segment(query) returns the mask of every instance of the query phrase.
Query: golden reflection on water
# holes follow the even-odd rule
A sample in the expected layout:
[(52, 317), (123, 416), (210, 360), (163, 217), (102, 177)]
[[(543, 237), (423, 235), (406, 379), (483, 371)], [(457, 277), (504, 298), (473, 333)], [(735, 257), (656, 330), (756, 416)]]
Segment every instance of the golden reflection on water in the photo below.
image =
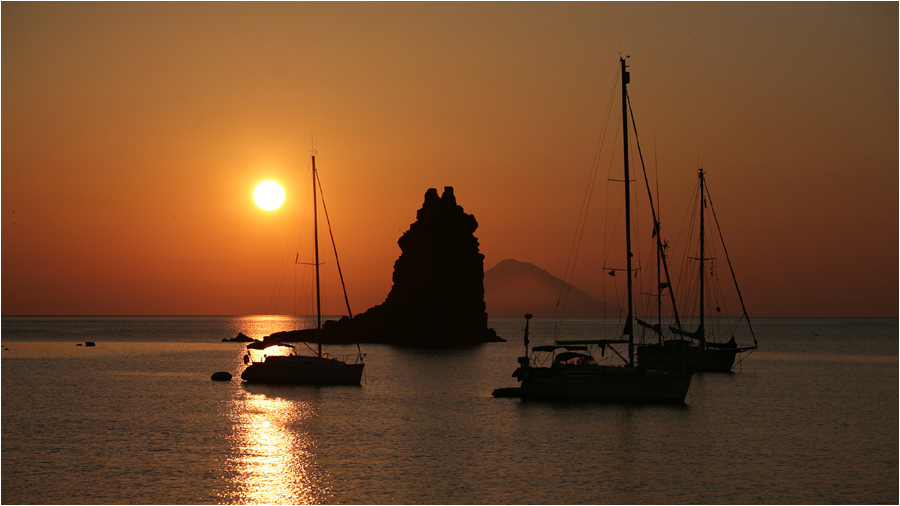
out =
[(245, 392), (243, 396), (235, 400), (231, 415), (233, 419), (233, 433), (231, 438), (230, 479), (226, 492), (219, 496), (223, 502), (235, 504), (320, 504), (328, 501), (329, 491), (326, 473), (317, 466), (315, 460), (315, 442), (303, 425), (315, 414), (310, 404), (302, 401)]
[(299, 316), (277, 315), (250, 315), (235, 318), (232, 322), (232, 326), (236, 332), (241, 332), (256, 339), (261, 339), (276, 332), (315, 327), (315, 321), (308, 317)]

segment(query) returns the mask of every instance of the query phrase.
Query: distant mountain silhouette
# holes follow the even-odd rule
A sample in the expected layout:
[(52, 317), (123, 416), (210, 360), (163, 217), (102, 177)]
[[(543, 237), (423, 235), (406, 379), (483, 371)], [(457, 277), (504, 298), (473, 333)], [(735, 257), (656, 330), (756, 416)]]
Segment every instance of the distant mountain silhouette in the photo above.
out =
[(620, 307), (615, 304), (601, 301), (532, 264), (511, 259), (505, 259), (484, 273), (484, 297), (488, 313), (492, 316), (519, 316), (529, 313), (539, 316), (552, 316), (556, 314), (556, 307), (564, 286), (570, 286), (564, 316), (600, 317), (605, 316), (616, 317), (624, 313)]

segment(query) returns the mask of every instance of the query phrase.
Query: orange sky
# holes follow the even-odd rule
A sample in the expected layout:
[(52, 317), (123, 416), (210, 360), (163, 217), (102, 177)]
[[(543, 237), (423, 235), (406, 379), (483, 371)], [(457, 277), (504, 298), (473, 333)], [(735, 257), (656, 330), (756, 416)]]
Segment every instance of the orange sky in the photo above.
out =
[[(562, 277), (621, 52), (630, 55), (631, 97), (645, 154), (659, 161), (663, 210), (695, 183), (698, 159), (705, 169), (750, 313), (761, 316), (898, 316), (898, 5), (894, 3), (169, 3), (2, 3), (2, 314), (254, 314), (287, 311), (272, 302), (281, 262), (295, 254), (287, 242), (298, 208), (307, 205), (310, 136), (314, 136), (319, 168), (355, 313), (381, 302), (389, 291), (399, 235), (413, 222), (428, 187), (454, 186), (458, 202), (479, 220), (478, 236), (487, 269), (506, 257), (532, 263)], [(573, 284), (599, 297), (602, 273), (592, 265), (603, 216), (582, 254)], [(264, 213), (252, 203), (253, 186), (265, 178), (283, 182), (289, 199), (281, 210)], [(333, 290), (327, 307), (341, 311)]]

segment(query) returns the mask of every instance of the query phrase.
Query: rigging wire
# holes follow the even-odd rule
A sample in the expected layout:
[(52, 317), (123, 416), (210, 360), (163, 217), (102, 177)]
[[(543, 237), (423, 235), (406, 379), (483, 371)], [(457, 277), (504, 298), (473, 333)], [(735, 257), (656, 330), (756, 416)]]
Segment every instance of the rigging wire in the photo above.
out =
[[(307, 228), (310, 216), (309, 209), (305, 206), (297, 206), (298, 212), (302, 217), (300, 229), (296, 239), (295, 257), (294, 264), (295, 279), (294, 288), (293, 315), (308, 315), (315, 314), (314, 305), (315, 281), (314, 270), (306, 268), (314, 263), (300, 261), (301, 247), (304, 243), (304, 232)], [(303, 177), (301, 191), (297, 194), (306, 195), (310, 189), (308, 180)], [(297, 282), (297, 271), (302, 272), (300, 283)], [(311, 240), (307, 248), (315, 250)], [(307, 166), (311, 171), (311, 160), (310, 160)], [(314, 253), (306, 253), (313, 257)]]
[[(692, 205), (687, 207), (682, 219), (682, 223), (676, 236), (675, 244), (688, 244), (683, 248), (677, 282), (679, 298), (682, 302), (682, 307), (696, 308), (699, 303), (699, 278), (693, 274), (694, 269), (690, 268), (694, 260), (700, 254), (693, 251), (698, 245), (689, 239), (699, 235), (694, 232), (698, 225), (698, 218), (695, 207)], [(699, 196), (699, 190), (695, 185), (689, 193), (691, 197), (689, 201), (698, 202)]]
[[(279, 263), (273, 288), (268, 304), (269, 314), (278, 314), (278, 304), (281, 297), (287, 275), (288, 260), (292, 247), (296, 244), (295, 250), (299, 248), (299, 241), (302, 236), (305, 220), (305, 214), (301, 214), (301, 207), (297, 206), (295, 210), (282, 255)], [(294, 275), (294, 307), (296, 311), (297, 292), (296, 269)], [(298, 314), (295, 310), (292, 314)]]
[(317, 171), (316, 176), (316, 181), (318, 185), (322, 203), (322, 207), (325, 214), (328, 229), (333, 248), (337, 268), (349, 317), (352, 318), (353, 314), (351, 309), (342, 271), (339, 260), (336, 245), (330, 220), (324, 198), (324, 194), (320, 180)]
[[(605, 119), (592, 161), (591, 169), (576, 224), (576, 228), (563, 277), (565, 283), (561, 286), (553, 319), (555, 327), (555, 337), (559, 335), (561, 319), (564, 314), (571, 288), (580, 247), (585, 234), (585, 229), (594, 189), (596, 183), (601, 159), (609, 128), (609, 120), (615, 99), (615, 94), (620, 72), (617, 68), (613, 81), (612, 91), (607, 102), (607, 108)], [(604, 303), (604, 312), (607, 307)]]
[[(711, 197), (709, 200), (709, 207), (718, 231), (724, 254), (734, 282), (736, 292), (741, 305), (742, 312), (754, 341), (754, 346), (757, 346), (757, 340), (744, 304), (743, 298), (739, 288), (734, 270), (724, 242), (724, 238), (712, 203)], [(708, 186), (706, 190), (709, 196)]]
[[(325, 216), (330, 238), (332, 243), (335, 261), (341, 284), (343, 294), (349, 318), (352, 319), (353, 315), (350, 305), (347, 291), (338, 256), (338, 254), (332, 228), (326, 205), (325, 206), (324, 195), (320, 179), (316, 171), (316, 182), (318, 183), (319, 191), (321, 197), (322, 205)], [(360, 344), (356, 343), (358, 354), (361, 358), (362, 354)]]
[(276, 273), (272, 291), (267, 307), (269, 310), (269, 314), (277, 314), (277, 302), (284, 285), (284, 277), (286, 276), (287, 264), (287, 260), (292, 243), (293, 232), (296, 222), (296, 214), (293, 219), (291, 227)]
[[(628, 109), (631, 116), (636, 146), (639, 155), (648, 197), (649, 204), (653, 220), (654, 235), (656, 239), (657, 249), (658, 255), (661, 255), (662, 265), (665, 271), (666, 281), (669, 285), (669, 291), (675, 323), (677, 328), (681, 328), (680, 320), (677, 309), (676, 300), (671, 285), (671, 280), (663, 246), (660, 221), (653, 199), (652, 192), (644, 161), (642, 152), (639, 141), (633, 110), (631, 106), (630, 97), (625, 97), (628, 101)], [(657, 172), (657, 206), (659, 201), (658, 188), (658, 169)]]

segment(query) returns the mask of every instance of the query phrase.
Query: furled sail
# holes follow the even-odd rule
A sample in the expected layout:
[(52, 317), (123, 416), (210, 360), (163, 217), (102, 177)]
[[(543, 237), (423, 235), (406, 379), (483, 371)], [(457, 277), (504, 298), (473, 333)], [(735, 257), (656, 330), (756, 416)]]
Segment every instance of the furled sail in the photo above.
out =
[(704, 326), (700, 325), (696, 331), (692, 332), (680, 329), (674, 326), (670, 326), (670, 330), (674, 333), (680, 335), (704, 342), (705, 342), (705, 333)]
[(637, 323), (643, 327), (653, 330), (655, 333), (660, 334), (662, 333), (661, 325), (659, 324), (651, 324), (644, 321), (638, 318), (636, 318)]

